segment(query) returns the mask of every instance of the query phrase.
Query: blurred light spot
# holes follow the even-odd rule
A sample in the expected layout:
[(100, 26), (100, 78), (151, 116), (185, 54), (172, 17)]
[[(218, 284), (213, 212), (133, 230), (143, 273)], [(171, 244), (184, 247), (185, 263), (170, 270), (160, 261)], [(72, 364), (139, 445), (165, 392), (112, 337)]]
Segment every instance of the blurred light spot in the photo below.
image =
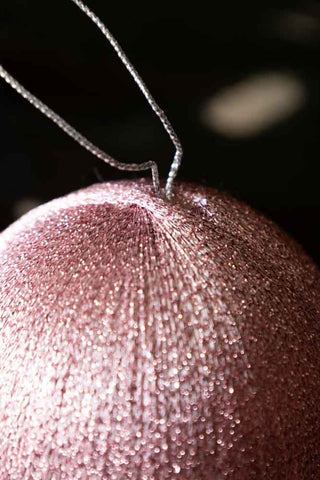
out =
[(216, 132), (229, 137), (243, 137), (255, 135), (289, 117), (302, 107), (306, 100), (307, 94), (304, 84), (296, 77), (289, 73), (268, 72), (249, 77), (241, 82), (223, 89), (215, 94), (213, 98), (208, 100), (204, 106), (201, 114), (203, 122)]
[(15, 203), (13, 207), (13, 214), (15, 219), (19, 218), (26, 213), (41, 204), (40, 200), (39, 200), (32, 198), (23, 198), (15, 202)]
[(278, 35), (289, 40), (305, 42), (320, 38), (320, 22), (318, 17), (307, 14), (291, 11), (284, 11), (282, 12), (274, 12), (274, 13), (271, 19), (271, 25)]

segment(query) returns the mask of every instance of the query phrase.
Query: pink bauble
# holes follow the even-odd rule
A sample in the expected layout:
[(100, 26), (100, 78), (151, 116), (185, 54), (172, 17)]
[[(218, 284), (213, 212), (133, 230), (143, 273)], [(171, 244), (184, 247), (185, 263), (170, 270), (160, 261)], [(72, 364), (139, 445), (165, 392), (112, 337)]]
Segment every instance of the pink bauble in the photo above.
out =
[(30, 212), (0, 235), (0, 480), (40, 479), (171, 480), (308, 480), (320, 478), (320, 275), (316, 267), (300, 248), (275, 225), (245, 205), (217, 191), (188, 184), (176, 184), (174, 200), (170, 203), (154, 198), (150, 183), (129, 181), (96, 185), (53, 201)]

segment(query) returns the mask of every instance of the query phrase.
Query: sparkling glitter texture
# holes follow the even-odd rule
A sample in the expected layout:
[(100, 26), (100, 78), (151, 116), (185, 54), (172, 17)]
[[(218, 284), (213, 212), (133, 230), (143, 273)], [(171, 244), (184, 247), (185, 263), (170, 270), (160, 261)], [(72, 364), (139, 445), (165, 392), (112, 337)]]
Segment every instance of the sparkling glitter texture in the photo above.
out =
[(0, 235), (0, 478), (4, 480), (39, 479), (171, 480), (274, 479), (303, 480), (320, 479), (320, 275), (315, 266), (296, 244), (272, 223), (239, 202), (213, 190), (186, 184), (177, 184), (172, 204), (155, 198), (149, 181), (100, 184), (51, 202), (29, 213)]

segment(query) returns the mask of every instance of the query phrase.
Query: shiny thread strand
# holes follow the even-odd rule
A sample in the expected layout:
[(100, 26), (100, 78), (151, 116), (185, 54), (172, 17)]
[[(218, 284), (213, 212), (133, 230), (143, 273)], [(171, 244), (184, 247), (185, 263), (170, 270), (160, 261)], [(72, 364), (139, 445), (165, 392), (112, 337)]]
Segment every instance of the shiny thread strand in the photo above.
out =
[[(112, 166), (121, 170), (138, 171), (151, 169), (155, 194), (160, 197), (161, 193), (157, 163), (150, 161), (144, 162), (140, 164), (120, 162), (94, 145), (61, 117), (30, 92), (21, 85), (4, 67), (0, 65), (0, 75), (7, 83), (47, 117), (55, 123), (66, 133), (78, 143), (94, 155)], [(131, 75), (152, 109), (157, 115), (175, 147), (175, 152), (174, 159), (170, 168), (165, 188), (165, 195), (167, 199), (171, 199), (173, 192), (173, 183), (181, 163), (183, 152), (182, 145), (169, 120), (164, 112), (157, 103), (139, 74), (115, 38), (97, 15), (80, 0), (70, 0), (74, 3), (83, 11), (98, 28), (114, 49), (119, 58)]]
[(150, 92), (145, 83), (115, 38), (104, 24), (95, 13), (90, 10), (81, 0), (70, 0), (75, 4), (93, 21), (107, 39), (128, 71), (143, 94), (154, 112), (155, 112), (169, 136), (176, 150), (174, 157), (169, 173), (165, 189), (167, 198), (170, 199), (172, 195), (173, 185), (174, 180), (177, 174), (182, 160), (183, 152), (182, 145), (171, 123), (163, 110), (159, 106)]
[(155, 194), (159, 197), (161, 196), (160, 189), (160, 184), (157, 164), (152, 161), (145, 162), (140, 164), (130, 163), (124, 163), (115, 159), (110, 155), (106, 153), (89, 141), (86, 137), (81, 134), (61, 117), (19, 83), (15, 78), (0, 65), (0, 76), (18, 93), (43, 114), (57, 125), (62, 130), (79, 144), (95, 156), (110, 165), (120, 170), (139, 171), (151, 169)]

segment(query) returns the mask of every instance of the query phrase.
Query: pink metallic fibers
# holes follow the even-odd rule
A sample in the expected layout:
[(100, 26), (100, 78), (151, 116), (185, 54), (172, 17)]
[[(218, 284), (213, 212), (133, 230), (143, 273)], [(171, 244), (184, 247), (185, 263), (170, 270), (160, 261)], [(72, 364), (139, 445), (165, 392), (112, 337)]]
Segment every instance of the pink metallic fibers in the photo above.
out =
[(320, 478), (320, 275), (316, 267), (300, 248), (277, 227), (242, 203), (213, 190), (188, 184), (177, 184), (172, 204), (155, 198), (149, 181), (100, 184), (51, 202), (30, 212), (0, 235), (0, 480), (40, 479), (145, 480), (308, 480)]

